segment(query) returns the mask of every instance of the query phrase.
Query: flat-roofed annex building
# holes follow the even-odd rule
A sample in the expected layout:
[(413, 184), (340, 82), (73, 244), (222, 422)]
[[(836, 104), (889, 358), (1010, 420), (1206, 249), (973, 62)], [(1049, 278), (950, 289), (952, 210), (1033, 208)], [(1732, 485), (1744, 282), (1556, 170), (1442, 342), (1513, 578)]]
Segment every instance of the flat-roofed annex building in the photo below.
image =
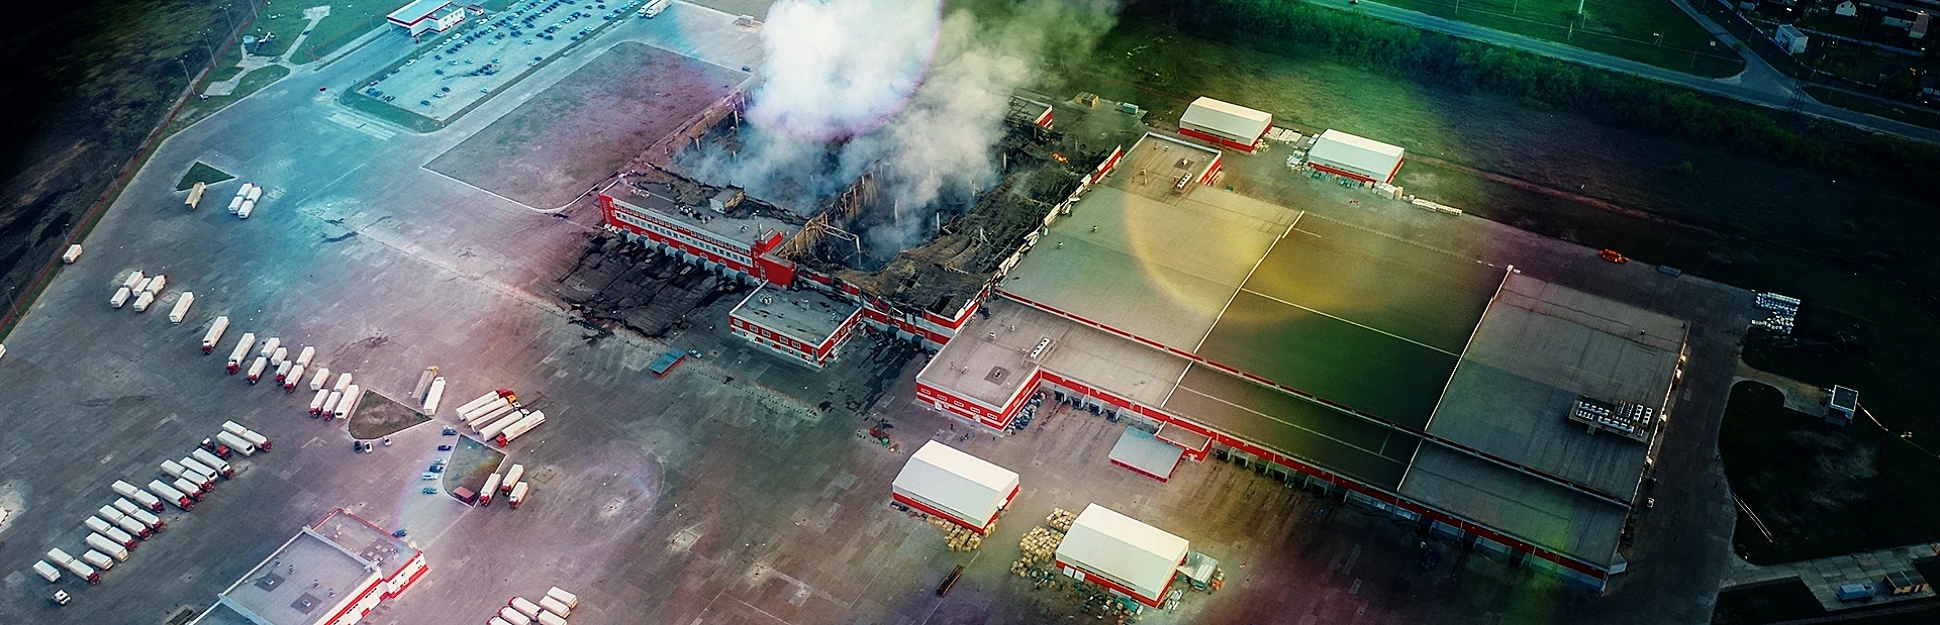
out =
[(202, 613), (191, 625), (351, 625), (359, 622), (382, 601), (399, 596), (429, 570), (422, 551), (360, 518), (338, 508), (313, 526), (302, 527), (299, 532), (218, 596), (217, 604)]
[(406, 30), (411, 36), (417, 37), (428, 31), (443, 32), (463, 22), (466, 16), (465, 9), (452, 0), (414, 0), (387, 15), (387, 21)]

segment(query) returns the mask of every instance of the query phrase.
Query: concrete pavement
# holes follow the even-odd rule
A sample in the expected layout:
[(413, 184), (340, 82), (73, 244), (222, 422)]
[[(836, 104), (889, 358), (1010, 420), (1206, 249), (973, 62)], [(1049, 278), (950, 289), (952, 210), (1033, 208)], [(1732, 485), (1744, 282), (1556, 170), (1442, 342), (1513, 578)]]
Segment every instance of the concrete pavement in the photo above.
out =
[[(1807, 96), (1795, 98), (1796, 84), (1747, 51), (1747, 71), (1736, 76), (1720, 79), (1702, 77), (1551, 41), (1525, 36), (1373, 2), (1352, 3), (1348, 0), (1308, 0), (1321, 6), (1342, 10), (1360, 10), (1370, 17), (1598, 68), (1624, 73), (1742, 102), (1777, 109), (1791, 109), (1796, 102), (1801, 113), (1873, 132), (1895, 135), (1913, 140), (1940, 143), (1940, 131), (1823, 104)], [(1679, 4), (1715, 35), (1723, 29), (1679, 0)]]

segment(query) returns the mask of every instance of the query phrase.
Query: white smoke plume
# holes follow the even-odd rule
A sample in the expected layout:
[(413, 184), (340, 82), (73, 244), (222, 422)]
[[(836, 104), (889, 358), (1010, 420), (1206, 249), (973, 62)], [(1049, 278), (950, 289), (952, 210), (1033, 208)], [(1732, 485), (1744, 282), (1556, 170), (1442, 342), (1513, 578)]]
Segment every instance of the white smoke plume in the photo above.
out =
[(741, 128), (741, 148), (736, 154), (709, 154), (695, 168), (704, 180), (745, 186), (754, 195), (812, 213), (873, 164), (884, 195), (878, 205), (885, 214), (865, 221), (882, 224), (863, 234), (873, 253), (883, 258), (920, 242), (932, 223), (929, 216), (943, 198), (959, 203), (999, 182), (994, 148), (1005, 135), (1004, 120), (1012, 90), (1031, 83), (1049, 55), (1072, 56), (1084, 54), (1114, 22), (1115, 6), (1107, 0), (992, 0), (974, 10), (942, 7), (937, 0), (782, 0), (771, 7), (763, 32), (766, 59)]

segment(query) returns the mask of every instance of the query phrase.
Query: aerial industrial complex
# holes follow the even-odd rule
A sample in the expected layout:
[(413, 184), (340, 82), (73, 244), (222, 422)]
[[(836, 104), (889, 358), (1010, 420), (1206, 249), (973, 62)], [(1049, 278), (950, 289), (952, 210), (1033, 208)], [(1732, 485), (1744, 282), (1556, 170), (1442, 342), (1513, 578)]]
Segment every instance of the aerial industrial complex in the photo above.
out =
[[(686, 3), (516, 3), (509, 9), (420, 0), (391, 12), (366, 43), (185, 130), (156, 152), (153, 168), (241, 170), (240, 212), (194, 211), (206, 182), (184, 204), (169, 171), (136, 177), (82, 254), (75, 248), (0, 364), (0, 385), (37, 389), (5, 469), (85, 459), (49, 476), (0, 479), (0, 556), (55, 585), (53, 602), (0, 606), (0, 616), (103, 622), (127, 604), (186, 625), (355, 625), (359, 623), (711, 623), (918, 622), (951, 610), (954, 622), (1235, 622), (1301, 605), (1308, 622), (1348, 622), (1375, 602), (1483, 586), (1579, 600), (1624, 591), (1624, 575), (1688, 573), (1641, 529), (1662, 497), (1671, 474), (1711, 458), (1689, 432), (1710, 430), (1722, 354), (1747, 313), (1742, 290), (1628, 265), (1411, 196), (1396, 185), (1405, 149), (1336, 130), (1295, 128), (1268, 112), (1203, 96), (1164, 116), (1095, 95), (978, 88), (994, 132), (961, 166), (982, 176), (952, 185), (894, 151), (849, 153), (868, 133), (804, 140), (818, 173), (778, 182), (726, 173), (772, 140), (752, 114), (770, 31), (760, 18)], [(524, 73), (494, 79), (500, 59), (457, 73), (467, 46), (527, 47)], [(413, 132), (369, 113), (404, 88), (431, 94), (410, 113), (436, 130)], [(641, 99), (646, 83), (662, 120), (607, 119), (615, 99)], [(221, 420), (221, 430), (144, 490), (120, 480), (144, 480)], [(1444, 609), (1409, 605), (1366, 622), (1403, 622)], [(22, 574), (6, 585), (7, 598), (45, 598)], [(517, 195), (517, 184), (557, 191), (556, 207)], [(177, 304), (166, 325), (140, 313), (164, 297)], [(1857, 396), (1847, 388), (1833, 404), (1850, 421)], [(625, 74), (631, 62), (683, 80)]]

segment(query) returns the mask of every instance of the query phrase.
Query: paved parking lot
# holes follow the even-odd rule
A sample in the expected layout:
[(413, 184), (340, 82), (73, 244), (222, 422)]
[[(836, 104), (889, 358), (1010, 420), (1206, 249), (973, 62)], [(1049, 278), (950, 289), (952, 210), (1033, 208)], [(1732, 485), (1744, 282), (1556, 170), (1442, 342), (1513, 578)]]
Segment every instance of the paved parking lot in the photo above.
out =
[[(610, 3), (557, 0), (530, 0), (512, 6), (509, 10), (467, 20), (432, 46), (423, 46), (403, 62), (359, 86), (358, 92), (410, 112), (443, 122), (448, 121), (532, 69), (618, 25), (650, 19), (638, 14), (646, 0), (620, 0)], [(672, 13), (686, 7), (675, 6), (650, 20), (673, 22)]]

